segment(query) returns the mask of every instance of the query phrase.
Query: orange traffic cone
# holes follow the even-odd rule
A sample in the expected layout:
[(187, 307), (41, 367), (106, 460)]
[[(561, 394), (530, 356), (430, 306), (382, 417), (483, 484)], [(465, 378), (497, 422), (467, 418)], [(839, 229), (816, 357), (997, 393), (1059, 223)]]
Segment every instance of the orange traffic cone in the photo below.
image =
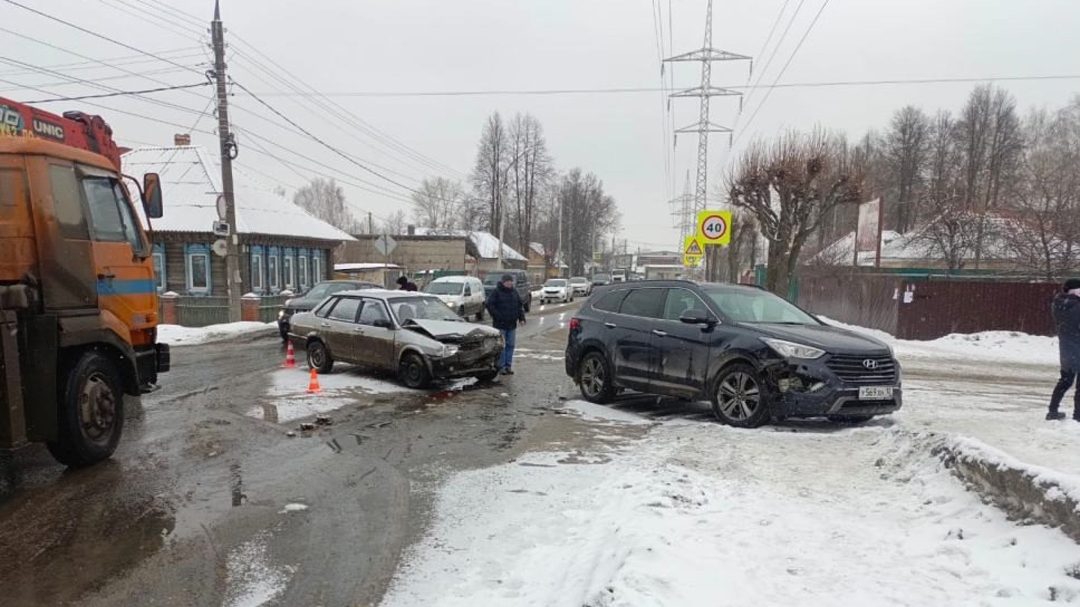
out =
[(317, 393), (321, 392), (321, 388), (319, 384), (318, 377), (318, 373), (315, 368), (311, 368), (310, 372), (310, 376), (309, 385), (307, 392), (311, 394)]
[(287, 345), (287, 353), (285, 362), (282, 368), (295, 368), (296, 366), (294, 347), (290, 340)]

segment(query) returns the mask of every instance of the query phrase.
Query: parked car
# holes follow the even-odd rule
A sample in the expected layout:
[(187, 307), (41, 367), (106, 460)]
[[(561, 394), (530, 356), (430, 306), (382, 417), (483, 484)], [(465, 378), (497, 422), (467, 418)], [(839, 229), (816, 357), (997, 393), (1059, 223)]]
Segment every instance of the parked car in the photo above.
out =
[(514, 281), (515, 287), (524, 304), (524, 308), (526, 312), (531, 312), (532, 294), (530, 281), (526, 272), (521, 270), (502, 270), (486, 273), (483, 283), (485, 292), (485, 300), (495, 289), (500, 282), (503, 276), (508, 274), (514, 277)]
[(334, 293), (347, 290), (368, 289), (382, 289), (382, 286), (371, 282), (346, 280), (329, 280), (318, 283), (302, 295), (286, 300), (278, 315), (278, 328), (282, 339), (287, 339), (290, 327), (290, 320), (295, 314), (312, 310), (327, 297)]
[(558, 302), (567, 303), (573, 301), (574, 290), (567, 279), (550, 279), (545, 282), (541, 291), (540, 299), (542, 304), (549, 302)]
[(594, 274), (591, 282), (593, 287), (605, 286), (611, 283), (612, 279), (610, 274), (601, 273), (599, 274)]
[(484, 285), (478, 278), (466, 276), (448, 276), (436, 279), (425, 286), (424, 292), (437, 296), (451, 309), (464, 318), (475, 316), (477, 321), (483, 320), (486, 299)]
[(888, 345), (871, 337), (827, 325), (786, 300), (754, 286), (701, 284), (685, 281), (643, 281), (613, 285), (596, 290), (588, 303), (572, 318), (564, 366), (587, 400), (598, 403), (609, 402), (620, 388), (697, 400), (711, 400), (714, 414), (723, 423), (740, 427), (757, 427), (775, 418), (824, 416), (837, 421), (862, 421), (898, 410), (902, 404), (901, 369)]
[(467, 323), (436, 296), (406, 291), (355, 291), (336, 292), (313, 311), (294, 315), (289, 337), (295, 346), (306, 352), (309, 366), (323, 373), (330, 373), (336, 361), (396, 371), (402, 383), (411, 388), (426, 388), (432, 380), (475, 377), (481, 381), (489, 381), (497, 377), (503, 341), (499, 331), (490, 327)]
[(589, 296), (592, 289), (592, 285), (589, 280), (584, 277), (572, 277), (570, 280), (570, 284), (573, 289), (574, 295)]

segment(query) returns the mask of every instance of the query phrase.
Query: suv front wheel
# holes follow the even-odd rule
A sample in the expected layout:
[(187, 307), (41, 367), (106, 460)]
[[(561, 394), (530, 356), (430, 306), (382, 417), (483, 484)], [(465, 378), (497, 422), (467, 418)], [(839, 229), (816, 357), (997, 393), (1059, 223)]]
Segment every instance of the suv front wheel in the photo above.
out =
[(587, 401), (598, 404), (606, 404), (612, 400), (616, 392), (611, 371), (611, 367), (606, 357), (598, 351), (591, 351), (582, 358), (578, 366), (577, 374), (582, 395)]
[(715, 380), (712, 395), (712, 407), (715, 415), (720, 422), (731, 426), (745, 428), (756, 428), (766, 423), (770, 418), (768, 390), (754, 366), (744, 363), (737, 363), (724, 368)]

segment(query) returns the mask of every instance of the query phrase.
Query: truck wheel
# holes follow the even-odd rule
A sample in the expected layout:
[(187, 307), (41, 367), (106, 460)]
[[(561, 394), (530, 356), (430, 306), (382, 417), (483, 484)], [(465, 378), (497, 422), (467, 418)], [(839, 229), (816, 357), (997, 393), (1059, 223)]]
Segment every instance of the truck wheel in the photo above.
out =
[(408, 388), (415, 389), (424, 389), (428, 387), (431, 381), (430, 374), (424, 361), (420, 356), (414, 353), (409, 353), (404, 356), (401, 361), (399, 367), (399, 376), (401, 380)]
[(122, 378), (114, 362), (101, 353), (91, 351), (84, 354), (70, 366), (61, 389), (57, 422), (57, 440), (47, 443), (48, 450), (58, 462), (71, 467), (87, 466), (109, 458), (115, 450), (121, 437), (124, 417), (123, 402), (124, 395)]

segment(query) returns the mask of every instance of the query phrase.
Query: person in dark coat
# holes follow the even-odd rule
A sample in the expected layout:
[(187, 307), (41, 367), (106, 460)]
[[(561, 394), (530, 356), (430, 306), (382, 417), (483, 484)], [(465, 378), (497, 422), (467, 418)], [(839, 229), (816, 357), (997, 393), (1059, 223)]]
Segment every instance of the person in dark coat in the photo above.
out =
[[(1059, 411), (1059, 407), (1068, 390), (1074, 387), (1080, 368), (1080, 278), (1065, 281), (1061, 292), (1056, 294), (1052, 301), (1052, 312), (1059, 341), (1061, 371), (1059, 381), (1054, 389), (1046, 420), (1062, 420), (1067, 416)], [(1080, 391), (1074, 393), (1074, 406), (1073, 419), (1080, 422)]]
[(500, 330), (504, 339), (504, 350), (500, 360), (500, 369), (503, 374), (513, 374), (512, 366), (516, 340), (516, 330), (519, 325), (524, 326), (526, 319), (523, 301), (514, 286), (514, 277), (508, 274), (503, 276), (500, 283), (487, 299), (485, 306), (491, 317), (494, 328)]
[(417, 285), (411, 281), (410, 282), (406, 276), (401, 276), (397, 279), (397, 283), (399, 286), (399, 290), (408, 291), (418, 291)]

